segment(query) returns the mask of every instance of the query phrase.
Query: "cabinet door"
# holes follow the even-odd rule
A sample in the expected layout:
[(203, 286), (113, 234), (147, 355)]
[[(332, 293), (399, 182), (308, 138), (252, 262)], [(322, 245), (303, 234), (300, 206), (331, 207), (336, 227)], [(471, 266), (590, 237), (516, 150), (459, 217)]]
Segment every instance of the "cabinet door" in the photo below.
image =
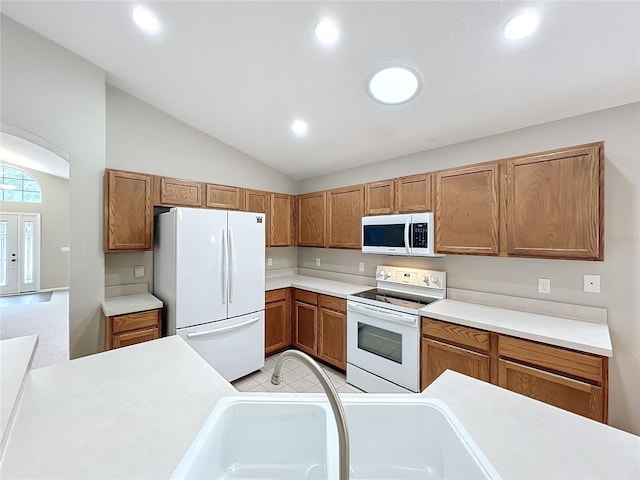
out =
[(436, 174), (436, 207), (435, 212), (436, 226), (436, 252), (443, 253), (498, 255), (499, 251), (499, 236), (498, 163), (492, 163), (473, 167), (441, 171)]
[(365, 185), (365, 215), (383, 215), (395, 213), (395, 180), (388, 180), (374, 183), (369, 183)]
[(602, 171), (603, 165), (601, 143), (551, 153), (542, 154), (508, 161), (506, 185), (507, 201), (507, 251), (508, 255), (549, 257), (556, 258), (603, 260), (603, 244)]
[(509, 390), (595, 420), (600, 422), (604, 422), (603, 388), (587, 383), (510, 361), (499, 359), (499, 378), (498, 385)]
[(290, 304), (288, 294), (285, 293), (284, 298), (274, 302), (267, 303), (265, 307), (265, 355), (269, 355), (277, 351), (282, 350), (291, 344), (290, 332)]
[(443, 343), (424, 337), (422, 338), (421, 367), (421, 388), (424, 389), (446, 370), (448, 369), (488, 382), (490, 381), (489, 368), (490, 356), (475, 352), (466, 349)]
[(128, 346), (152, 340), (158, 339), (160, 335), (159, 329), (155, 328), (142, 330), (125, 333), (113, 336), (113, 347), (114, 349)]
[(404, 177), (397, 179), (397, 212), (402, 213), (423, 212), (432, 210), (432, 203), (431, 174), (422, 174)]
[(319, 333), (318, 338), (318, 357), (323, 360), (343, 370), (346, 370), (346, 313), (331, 310), (324, 308), (320, 308), (319, 323), (318, 329)]
[(317, 354), (317, 322), (318, 308), (317, 306), (295, 301), (295, 331), (294, 345), (301, 350), (314, 356)]
[(163, 177), (155, 177), (155, 204), (169, 206), (182, 206), (201, 207), (204, 203), (204, 184), (193, 181)]
[(326, 200), (326, 192), (316, 192), (307, 194), (299, 195), (297, 200), (298, 206), (298, 246), (317, 247), (325, 247), (325, 222)]
[(104, 247), (106, 252), (121, 251), (148, 250), (153, 249), (153, 231), (152, 184), (151, 176), (135, 173), (112, 170), (105, 170), (104, 215)]
[(210, 184), (206, 184), (206, 207), (219, 209), (232, 210), (244, 210), (244, 189), (236, 187)]
[(294, 202), (291, 195), (272, 193), (270, 195), (270, 228), (271, 236), (269, 245), (274, 247), (277, 246), (292, 246), (294, 242), (293, 206)]
[(268, 192), (252, 190), (245, 190), (245, 206), (244, 210), (248, 212), (263, 213), (265, 214), (265, 246), (267, 247), (271, 246), (270, 241), (271, 214), (270, 209), (270, 195)]
[(361, 248), (361, 226), (364, 207), (364, 189), (363, 185), (357, 185), (355, 186), (331, 190), (327, 194), (327, 203), (328, 231), (327, 246), (331, 248), (348, 248), (357, 249)]

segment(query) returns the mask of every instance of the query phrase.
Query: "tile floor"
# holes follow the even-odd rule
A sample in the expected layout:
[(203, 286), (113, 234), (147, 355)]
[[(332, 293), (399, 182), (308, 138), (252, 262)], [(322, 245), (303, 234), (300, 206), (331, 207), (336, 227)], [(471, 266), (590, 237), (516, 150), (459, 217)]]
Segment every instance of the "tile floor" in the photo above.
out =
[[(265, 361), (265, 366), (260, 370), (235, 381), (231, 384), (240, 392), (270, 392), (303, 393), (322, 393), (323, 389), (314, 375), (305, 365), (294, 359), (288, 359), (283, 366), (283, 382), (277, 386), (270, 383), (271, 377), (276, 361), (280, 353), (268, 357)], [(338, 393), (365, 393), (355, 387), (346, 383), (346, 378), (344, 374), (328, 366), (318, 362), (330, 379)]]

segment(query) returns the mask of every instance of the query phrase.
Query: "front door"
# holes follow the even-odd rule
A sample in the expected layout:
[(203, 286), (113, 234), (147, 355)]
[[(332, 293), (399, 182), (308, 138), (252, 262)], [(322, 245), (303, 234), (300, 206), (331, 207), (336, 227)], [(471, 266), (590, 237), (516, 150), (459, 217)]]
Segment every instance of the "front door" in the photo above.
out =
[(39, 214), (0, 214), (0, 294), (5, 295), (37, 291), (39, 287), (40, 218)]

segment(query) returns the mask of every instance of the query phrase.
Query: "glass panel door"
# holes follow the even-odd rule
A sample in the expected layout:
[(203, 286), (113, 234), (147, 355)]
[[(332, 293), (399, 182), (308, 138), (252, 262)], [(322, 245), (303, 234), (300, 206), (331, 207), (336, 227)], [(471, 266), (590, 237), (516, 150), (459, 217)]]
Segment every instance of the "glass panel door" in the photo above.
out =
[(0, 214), (0, 294), (7, 295), (37, 291), (39, 290), (40, 270), (40, 214)]
[(40, 250), (40, 219), (39, 215), (19, 215), (19, 222), (20, 262), (19, 268), (20, 292), (31, 292), (39, 290)]
[(15, 294), (19, 292), (18, 270), (19, 266), (18, 259), (18, 250), (19, 246), (18, 241), (18, 215), (12, 214), (2, 214), (0, 217), (0, 294)]

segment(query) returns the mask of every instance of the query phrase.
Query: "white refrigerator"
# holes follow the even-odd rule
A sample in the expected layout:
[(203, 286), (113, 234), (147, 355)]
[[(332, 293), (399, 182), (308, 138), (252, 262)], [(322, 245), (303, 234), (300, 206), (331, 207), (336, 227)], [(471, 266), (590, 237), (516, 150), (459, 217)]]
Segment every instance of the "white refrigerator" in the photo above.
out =
[(168, 335), (178, 334), (229, 382), (264, 367), (264, 307), (265, 221), (264, 214), (243, 212), (187, 208), (172, 208), (169, 212), (158, 215), (154, 253), (154, 294), (164, 302)]

